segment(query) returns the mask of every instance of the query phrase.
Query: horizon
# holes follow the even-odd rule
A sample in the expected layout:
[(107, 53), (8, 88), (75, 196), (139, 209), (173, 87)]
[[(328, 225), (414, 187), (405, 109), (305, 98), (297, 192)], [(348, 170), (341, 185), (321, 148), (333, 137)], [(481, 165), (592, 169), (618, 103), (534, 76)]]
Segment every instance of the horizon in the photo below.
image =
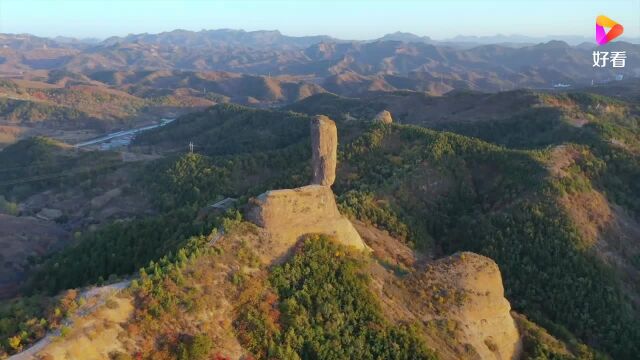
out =
[(103, 40), (110, 37), (144, 33), (155, 34), (179, 29), (193, 31), (227, 29), (248, 31), (278, 31), (284, 35), (295, 37), (325, 35), (342, 40), (372, 40), (395, 32), (410, 33), (437, 41), (446, 41), (461, 37), (522, 37), (552, 39), (581, 38), (592, 39), (595, 16), (605, 14), (624, 25), (625, 32), (618, 41), (636, 41), (640, 36), (640, 16), (640, 0), (598, 1), (534, 1), (528, 0), (515, 3), (492, 0), (491, 4), (461, 0), (444, 3), (425, 3), (409, 0), (401, 0), (390, 4), (376, 1), (366, 3), (358, 0), (342, 2), (330, 1), (297, 3), (289, 0), (269, 1), (242, 0), (233, 2), (234, 7), (227, 1), (184, 1), (166, 0), (155, 3), (152, 9), (146, 0), (124, 1), (120, 0), (83, 2), (72, 0), (49, 2), (41, 0), (8, 1), (0, 2), (0, 33), (27, 34), (49, 38), (62, 37)]
[[(583, 44), (592, 42), (592, 38), (586, 36), (566, 34), (567, 35), (555, 35), (533, 36), (515, 33), (510, 34), (498, 33), (490, 35), (472, 35), (460, 34), (449, 38), (437, 39), (428, 35), (423, 35), (402, 31), (395, 31), (384, 34), (376, 38), (364, 39), (357, 39), (337, 38), (323, 33), (315, 34), (291, 35), (283, 32), (278, 29), (267, 29), (247, 30), (239, 28), (214, 28), (194, 30), (179, 28), (169, 30), (165, 30), (156, 32), (145, 32), (131, 33), (120, 35), (112, 35), (104, 37), (83, 37), (63, 35), (44, 36), (26, 32), (14, 33), (0, 31), (0, 35), (8, 35), (15, 36), (24, 35), (33, 36), (60, 42), (64, 39), (68, 41), (77, 41), (97, 44), (114, 37), (125, 38), (129, 36), (150, 35), (158, 35), (171, 33), (177, 31), (183, 31), (197, 33), (201, 32), (220, 31), (226, 31), (250, 33), (261, 32), (278, 32), (280, 35), (293, 38), (300, 38), (318, 36), (327, 36), (336, 41), (343, 42), (370, 42), (379, 40), (387, 36), (398, 34), (403, 34), (415, 36), (433, 41), (435, 45), (442, 44), (446, 45), (452, 43), (486, 45), (514, 44), (531, 45), (543, 44), (554, 41), (558, 41), (563, 42), (570, 46), (578, 46)], [(640, 36), (638, 37), (617, 39), (617, 42), (625, 42), (633, 44), (640, 44)]]

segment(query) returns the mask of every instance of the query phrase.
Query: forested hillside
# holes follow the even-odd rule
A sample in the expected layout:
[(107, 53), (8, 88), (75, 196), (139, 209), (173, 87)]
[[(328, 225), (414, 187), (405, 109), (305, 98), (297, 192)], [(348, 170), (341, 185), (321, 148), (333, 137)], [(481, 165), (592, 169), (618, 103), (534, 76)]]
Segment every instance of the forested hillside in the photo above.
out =
[[(611, 237), (627, 235), (625, 228), (612, 235), (608, 232), (624, 213), (632, 224), (638, 221), (640, 188), (635, 180), (640, 174), (637, 109), (622, 101), (580, 94), (534, 96), (544, 105), (512, 119), (485, 119), (473, 123), (451, 122), (433, 129), (403, 124), (371, 124), (371, 117), (389, 104), (339, 98), (332, 108), (330, 95), (322, 95), (322, 108), (309, 106), (311, 99), (290, 108), (312, 114), (325, 112), (336, 119), (340, 134), (338, 180), (334, 186), (343, 213), (390, 233), (423, 256), (439, 257), (463, 250), (474, 251), (496, 260), (503, 275), (506, 295), (516, 311), (523, 314), (576, 351), (561, 356), (531, 340), (525, 354), (531, 358), (571, 358), (581, 349), (592, 357), (602, 356), (583, 345), (616, 359), (632, 359), (640, 350), (639, 314), (636, 301), (639, 291), (632, 284), (638, 268), (636, 246), (622, 244), (621, 264), (612, 263), (598, 251)], [(250, 109), (233, 105), (221, 105), (185, 117), (136, 139), (135, 148), (160, 152), (166, 155), (137, 169), (135, 187), (154, 205), (157, 215), (114, 224), (83, 235), (77, 245), (37, 262), (27, 290), (31, 293), (49, 293), (130, 275), (150, 262), (179, 253), (194, 237), (209, 235), (212, 226), (241, 220), (241, 211), (230, 210), (225, 219), (201, 213), (202, 207), (229, 196), (239, 199), (235, 207), (241, 210), (249, 198), (269, 189), (290, 188), (307, 184), (309, 177), (308, 115), (283, 111)], [(367, 350), (363, 358), (389, 353), (385, 343), (429, 359), (432, 355), (409, 328), (397, 328), (379, 320), (379, 311), (359, 289), (367, 284), (358, 277), (354, 262), (326, 258), (337, 251), (328, 243), (320, 241), (304, 245), (306, 250), (294, 256), (288, 264), (270, 270), (268, 282), (284, 303), (298, 305), (280, 309), (282, 320), (270, 325), (258, 322), (259, 318), (244, 318), (245, 344), (257, 357), (294, 352), (302, 357), (361, 352), (360, 341), (380, 343), (379, 347)], [(311, 267), (331, 278), (340, 270), (340, 281), (335, 284), (337, 307), (345, 297), (363, 299), (352, 303), (354, 317), (339, 332), (371, 320), (383, 324), (354, 343), (347, 335), (328, 349), (320, 339), (337, 335), (316, 331), (322, 324), (312, 313), (330, 311), (305, 302), (308, 296), (326, 296), (314, 278), (308, 278), (308, 288), (300, 289), (296, 277)], [(587, 194), (600, 194), (611, 209), (610, 222), (596, 226), (591, 238), (577, 214), (584, 204), (573, 201)], [(186, 144), (192, 140), (196, 145), (194, 154), (185, 154)], [(571, 120), (584, 117), (588, 122), (577, 127)], [(637, 267), (622, 274), (620, 264)], [(189, 352), (194, 342), (184, 342), (184, 351)], [(175, 283), (182, 286), (184, 280), (177, 276)], [(290, 320), (306, 316), (303, 322)], [(294, 340), (288, 333), (300, 334)]]
[(45, 137), (35, 137), (21, 141), (6, 148), (0, 152), (0, 162), (4, 165), (0, 172), (0, 193), (12, 201), (20, 201), (42, 190), (68, 187), (82, 183), (99, 175), (110, 172), (122, 165), (118, 154), (111, 152), (78, 152), (68, 145)]

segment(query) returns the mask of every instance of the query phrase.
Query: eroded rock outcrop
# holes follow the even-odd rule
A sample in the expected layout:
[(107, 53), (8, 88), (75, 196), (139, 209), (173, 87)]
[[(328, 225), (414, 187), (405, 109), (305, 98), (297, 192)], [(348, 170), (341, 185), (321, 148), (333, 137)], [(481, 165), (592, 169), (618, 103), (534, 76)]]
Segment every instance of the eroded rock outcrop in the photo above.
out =
[(317, 115), (311, 122), (310, 130), (311, 134), (312, 154), (312, 171), (313, 175), (312, 184), (331, 186), (335, 180), (335, 174), (337, 159), (337, 128), (335, 122), (326, 116), (322, 115)]
[(386, 110), (383, 110), (376, 115), (372, 121), (377, 122), (385, 124), (389, 124), (393, 123), (393, 119), (390, 112)]
[(310, 185), (299, 188), (267, 191), (254, 199), (247, 213), (247, 219), (257, 225), (263, 228), (273, 236), (277, 237), (281, 241), (293, 245), (301, 235), (312, 233), (322, 233), (335, 236), (342, 243), (360, 249), (368, 249), (349, 220), (341, 215), (336, 204), (334, 194), (328, 186), (314, 185)]
[(412, 274), (406, 281), (407, 289), (411, 290), (414, 300), (409, 306), (413, 307), (414, 314), (420, 314), (424, 320), (434, 319), (434, 314), (439, 314), (444, 318), (457, 321), (460, 325), (458, 337), (460, 342), (472, 345), (482, 359), (510, 360), (518, 357), (521, 345), (518, 330), (510, 311), (510, 304), (504, 296), (504, 290), (500, 271), (496, 263), (490, 258), (470, 252), (462, 252), (436, 261), (428, 265), (423, 272)]
[(312, 119), (310, 125), (311, 131), (313, 180), (311, 185), (293, 189), (285, 189), (268, 191), (251, 200), (247, 211), (246, 218), (263, 229), (287, 248), (295, 243), (303, 234), (320, 233), (332, 235), (343, 244), (368, 251), (369, 249), (348, 219), (340, 214), (331, 187), (335, 179), (335, 174), (337, 151), (337, 129), (335, 123), (326, 116), (319, 115)]

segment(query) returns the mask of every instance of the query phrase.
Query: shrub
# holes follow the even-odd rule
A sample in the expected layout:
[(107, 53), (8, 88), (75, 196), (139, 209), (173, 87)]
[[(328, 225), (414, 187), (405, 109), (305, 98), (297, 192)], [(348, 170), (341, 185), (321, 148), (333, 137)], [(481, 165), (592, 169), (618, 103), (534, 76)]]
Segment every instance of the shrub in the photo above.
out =
[(206, 359), (211, 352), (214, 345), (212, 340), (205, 334), (198, 334), (193, 337), (186, 340), (178, 345), (177, 356), (179, 360), (199, 360)]

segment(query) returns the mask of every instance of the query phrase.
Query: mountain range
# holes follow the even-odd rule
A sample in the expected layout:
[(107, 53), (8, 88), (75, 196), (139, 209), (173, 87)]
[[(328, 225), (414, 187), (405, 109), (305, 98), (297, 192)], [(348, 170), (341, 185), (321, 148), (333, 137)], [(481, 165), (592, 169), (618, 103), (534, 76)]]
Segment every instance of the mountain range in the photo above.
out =
[[(576, 47), (557, 40), (515, 47), (504, 41), (498, 44), (479, 44), (475, 46), (455, 46), (455, 42), (435, 42), (428, 38), (406, 33), (394, 33), (373, 41), (344, 41), (325, 36), (294, 37), (283, 35), (277, 31), (204, 30), (199, 32), (176, 30), (158, 34), (140, 34), (109, 38), (101, 42), (59, 41), (27, 35), (0, 35), (0, 73), (5, 77), (46, 70), (59, 69), (86, 74), (107, 70), (145, 70), (221, 71), (270, 76), (282, 75), (303, 76), (305, 80), (342, 94), (354, 94), (367, 90), (406, 89), (441, 93), (454, 89), (465, 89), (495, 91), (519, 88), (550, 88), (557, 84), (575, 85), (609, 81), (619, 77), (638, 77), (640, 72), (640, 45), (620, 41), (601, 46), (582, 44)], [(622, 68), (594, 67), (592, 51), (626, 51), (626, 66)]]

